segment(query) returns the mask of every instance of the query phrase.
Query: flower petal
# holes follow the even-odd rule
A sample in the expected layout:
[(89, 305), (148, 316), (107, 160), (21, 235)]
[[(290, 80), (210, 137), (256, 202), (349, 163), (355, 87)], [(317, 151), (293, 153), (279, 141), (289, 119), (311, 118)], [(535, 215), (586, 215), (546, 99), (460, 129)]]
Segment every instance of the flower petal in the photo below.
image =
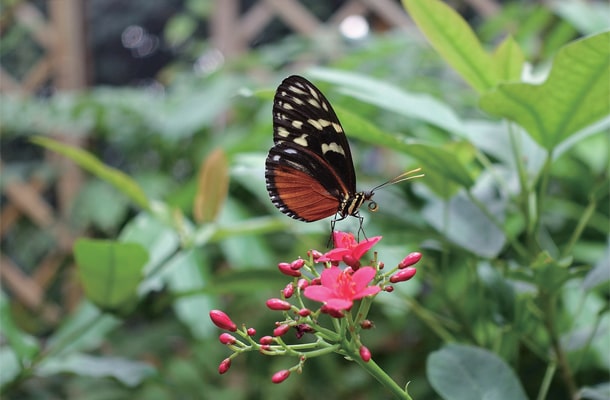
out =
[(340, 268), (332, 266), (334, 267), (324, 269), (321, 274), (321, 285), (330, 289), (334, 288), (338, 279), (342, 272)]
[(352, 281), (354, 282), (356, 291), (359, 291), (366, 287), (375, 276), (376, 272), (375, 268), (369, 267), (360, 267), (352, 276)]
[(339, 231), (335, 231), (333, 234), (333, 242), (335, 248), (345, 248), (349, 249), (357, 245), (356, 241), (353, 234)]
[(312, 300), (316, 301), (325, 302), (332, 296), (332, 292), (329, 288), (317, 285), (313, 286), (308, 286), (304, 291), (304, 296)]
[(353, 298), (355, 300), (360, 299), (364, 297), (376, 294), (382, 290), (379, 286), (371, 286), (365, 288), (354, 295)]
[(364, 240), (359, 243), (358, 244), (352, 251), (352, 255), (354, 258), (359, 259), (383, 237), (381, 236), (376, 236), (369, 239)]
[(346, 310), (352, 307), (353, 303), (352, 301), (344, 299), (334, 298), (333, 299), (329, 299), (325, 304), (327, 308), (340, 311), (342, 310)]
[(351, 252), (351, 250), (344, 248), (337, 248), (331, 250), (320, 257), (316, 260), (317, 262), (336, 261), (340, 261), (342, 260), (344, 255), (352, 253)]

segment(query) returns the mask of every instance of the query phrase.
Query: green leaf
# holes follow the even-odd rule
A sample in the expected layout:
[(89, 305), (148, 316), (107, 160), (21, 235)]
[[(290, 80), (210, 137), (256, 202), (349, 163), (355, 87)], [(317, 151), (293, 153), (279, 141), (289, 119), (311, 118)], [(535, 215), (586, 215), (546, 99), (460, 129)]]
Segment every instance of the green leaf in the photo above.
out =
[(456, 12), (447, 5), (438, 0), (403, 0), (404, 6), (419, 28), (442, 57), (478, 92), (483, 92), (494, 86), (497, 82), (493, 60), (485, 51), (467, 22)]
[(47, 343), (47, 350), (51, 353), (59, 355), (65, 355), (73, 352), (90, 350), (98, 348), (109, 332), (119, 325), (120, 321), (115, 317), (109, 314), (102, 313), (100, 309), (96, 307), (88, 301), (82, 301), (77, 310), (64, 320), (61, 326), (49, 339)]
[(497, 48), (493, 55), (493, 61), (497, 75), (500, 81), (519, 81), (525, 60), (525, 57), (520, 47), (511, 36), (508, 36)]
[(181, 252), (168, 261), (164, 268), (162, 275), (162, 279), (167, 282), (170, 290), (175, 296), (185, 292), (185, 295), (177, 297), (173, 304), (174, 309), (178, 317), (184, 324), (190, 328), (192, 334), (197, 338), (202, 338), (209, 337), (215, 328), (208, 318), (202, 318), (202, 310), (208, 310), (212, 309), (213, 301), (211, 297), (203, 292), (208, 278), (204, 275), (210, 267), (201, 265), (204, 261), (202, 257), (198, 257), (194, 248)]
[(463, 123), (449, 106), (427, 94), (416, 94), (407, 92), (383, 81), (348, 72), (322, 68), (315, 68), (308, 71), (310, 76), (342, 86), (341, 91), (349, 96), (409, 118), (416, 119), (437, 127), (450, 133), (465, 135), (467, 131)]
[(353, 113), (341, 107), (334, 107), (339, 115), (343, 126), (350, 136), (355, 137), (364, 141), (378, 146), (382, 146), (403, 152), (417, 159), (425, 165), (426, 170), (434, 171), (449, 180), (465, 187), (469, 187), (473, 185), (474, 181), (465, 167), (454, 153), (435, 145), (401, 139), (398, 135), (393, 135), (382, 131), (373, 124)]
[[(505, 245), (506, 241), (506, 234), (494, 224), (484, 212), (462, 192), (449, 200), (449, 203), (436, 198), (429, 198), (422, 212), (424, 218), (450, 241), (482, 257), (489, 258), (496, 257)], [(501, 199), (490, 197), (479, 199), (498, 220), (503, 219), (506, 206)]]
[(148, 377), (154, 375), (156, 371), (151, 365), (141, 362), (128, 360), (123, 358), (115, 357), (99, 357), (82, 354), (72, 354), (66, 357), (46, 359), (37, 369), (37, 374), (41, 376), (49, 376), (61, 373), (72, 373), (81, 376), (86, 376), (94, 378), (111, 377), (116, 379), (125, 385), (131, 387), (135, 387)]
[(427, 368), (427, 375), (431, 385), (439, 393), (443, 399), (458, 400), (483, 400), (496, 399), (527, 400), (524, 390), (513, 371), (501, 358), (485, 349), (469, 346), (451, 344), (433, 353), (428, 357)]
[(548, 79), (541, 85), (525, 83), (503, 83), (481, 96), (480, 105), (487, 113), (519, 123), (539, 143), (547, 150), (552, 150), (560, 143), (575, 133), (609, 114), (610, 104), (610, 31), (576, 41), (562, 48), (558, 53)]
[(32, 142), (48, 149), (56, 152), (70, 159), (83, 168), (102, 179), (110, 183), (130, 198), (136, 204), (140, 207), (145, 209), (149, 209), (149, 202), (144, 191), (129, 176), (118, 170), (107, 166), (91, 154), (77, 147), (72, 146), (44, 137), (34, 137)]
[(103, 309), (116, 309), (126, 305), (126, 303), (136, 298), (136, 290), (143, 277), (142, 271), (148, 259), (148, 254), (142, 246), (136, 243), (121, 243), (103, 240), (78, 239), (74, 246), (74, 253), (81, 281), (87, 296), (91, 301)]
[(164, 36), (166, 41), (172, 46), (176, 47), (181, 45), (194, 35), (193, 34), (197, 27), (197, 21), (191, 16), (187, 14), (178, 14), (170, 18), (164, 29)]

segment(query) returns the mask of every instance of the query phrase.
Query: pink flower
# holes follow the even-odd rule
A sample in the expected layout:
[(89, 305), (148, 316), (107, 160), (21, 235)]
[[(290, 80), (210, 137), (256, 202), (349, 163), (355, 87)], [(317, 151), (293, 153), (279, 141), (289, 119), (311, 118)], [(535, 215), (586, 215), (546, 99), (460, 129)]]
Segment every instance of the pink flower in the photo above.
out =
[(355, 241), (354, 234), (336, 231), (333, 234), (333, 239), (335, 248), (331, 250), (316, 260), (317, 262), (336, 261), (343, 261), (346, 256), (348, 261), (352, 264), (359, 259), (383, 237), (378, 236), (363, 240), (359, 243)]
[(309, 286), (304, 290), (304, 295), (308, 298), (312, 300), (323, 302), (327, 309), (334, 311), (348, 310), (353, 306), (353, 301), (379, 292), (381, 288), (377, 286), (367, 286), (375, 276), (376, 270), (371, 267), (363, 267), (354, 272), (350, 269), (342, 270), (337, 267), (332, 267), (323, 270), (321, 276), (321, 285)]

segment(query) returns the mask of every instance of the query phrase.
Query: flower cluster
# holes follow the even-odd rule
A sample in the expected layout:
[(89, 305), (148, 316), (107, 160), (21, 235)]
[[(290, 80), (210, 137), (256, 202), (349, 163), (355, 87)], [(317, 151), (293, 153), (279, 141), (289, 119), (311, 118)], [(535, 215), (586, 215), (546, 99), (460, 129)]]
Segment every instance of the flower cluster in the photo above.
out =
[[(359, 359), (365, 364), (371, 362), (371, 351), (361, 343), (360, 332), (373, 327), (373, 323), (366, 318), (374, 297), (383, 291), (389, 293), (393, 291), (393, 284), (411, 279), (417, 271), (413, 266), (421, 259), (421, 254), (416, 252), (408, 254), (394, 269), (386, 271), (382, 262), (377, 261), (377, 252), (369, 265), (362, 266), (362, 257), (382, 238), (379, 236), (357, 242), (352, 234), (337, 231), (333, 233), (334, 248), (325, 254), (312, 250), (308, 252), (308, 258), (278, 264), (279, 271), (292, 279), (281, 291), (281, 297), (267, 299), (266, 304), (268, 309), (282, 312), (283, 319), (277, 321), (272, 334), (255, 340), (256, 330), (244, 326), (240, 330), (227, 314), (219, 310), (210, 310), (210, 318), (216, 326), (231, 333), (225, 332), (219, 335), (219, 341), (233, 351), (232, 355), (222, 361), (219, 366), (219, 373), (223, 374), (229, 370), (233, 358), (242, 353), (250, 351), (258, 351), (266, 355), (277, 355), (294, 356), (299, 362), (292, 368), (276, 372), (271, 379), (273, 383), (281, 383), (294, 371), (300, 372), (306, 359), (334, 352), (355, 360)], [(281, 338), (291, 331), (295, 332), (296, 339), (301, 339), (307, 334), (314, 334), (317, 339), (306, 343), (288, 344)], [(306, 306), (305, 298), (322, 304), (316, 309)], [(330, 327), (322, 324), (321, 314), (330, 316)], [(359, 305), (356, 313), (352, 313), (355, 304)], [(340, 319), (343, 323), (334, 323), (336, 321)], [(239, 335), (241, 339), (236, 338), (233, 334)]]

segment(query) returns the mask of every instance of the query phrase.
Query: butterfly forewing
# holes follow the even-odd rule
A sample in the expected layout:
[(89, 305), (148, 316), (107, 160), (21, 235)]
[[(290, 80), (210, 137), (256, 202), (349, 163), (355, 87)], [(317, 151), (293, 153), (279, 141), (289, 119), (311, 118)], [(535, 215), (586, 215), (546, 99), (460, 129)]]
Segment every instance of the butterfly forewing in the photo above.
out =
[(327, 167), (335, 170), (341, 181), (351, 193), (356, 192), (355, 175), (352, 158), (348, 142), (342, 127), (332, 107), (326, 98), (311, 82), (299, 76), (290, 76), (283, 81), (278, 88), (275, 96), (273, 110), (274, 134), (274, 143), (291, 142), (306, 148), (322, 157)]
[(284, 213), (293, 218), (309, 222), (314, 221), (336, 214), (345, 200), (353, 197), (355, 193), (355, 175), (350, 150), (345, 134), (335, 113), (327, 99), (313, 84), (300, 76), (292, 76), (285, 79), (278, 88), (274, 100), (273, 110), (274, 142), (266, 161), (266, 174), (267, 188), (273, 204)]

